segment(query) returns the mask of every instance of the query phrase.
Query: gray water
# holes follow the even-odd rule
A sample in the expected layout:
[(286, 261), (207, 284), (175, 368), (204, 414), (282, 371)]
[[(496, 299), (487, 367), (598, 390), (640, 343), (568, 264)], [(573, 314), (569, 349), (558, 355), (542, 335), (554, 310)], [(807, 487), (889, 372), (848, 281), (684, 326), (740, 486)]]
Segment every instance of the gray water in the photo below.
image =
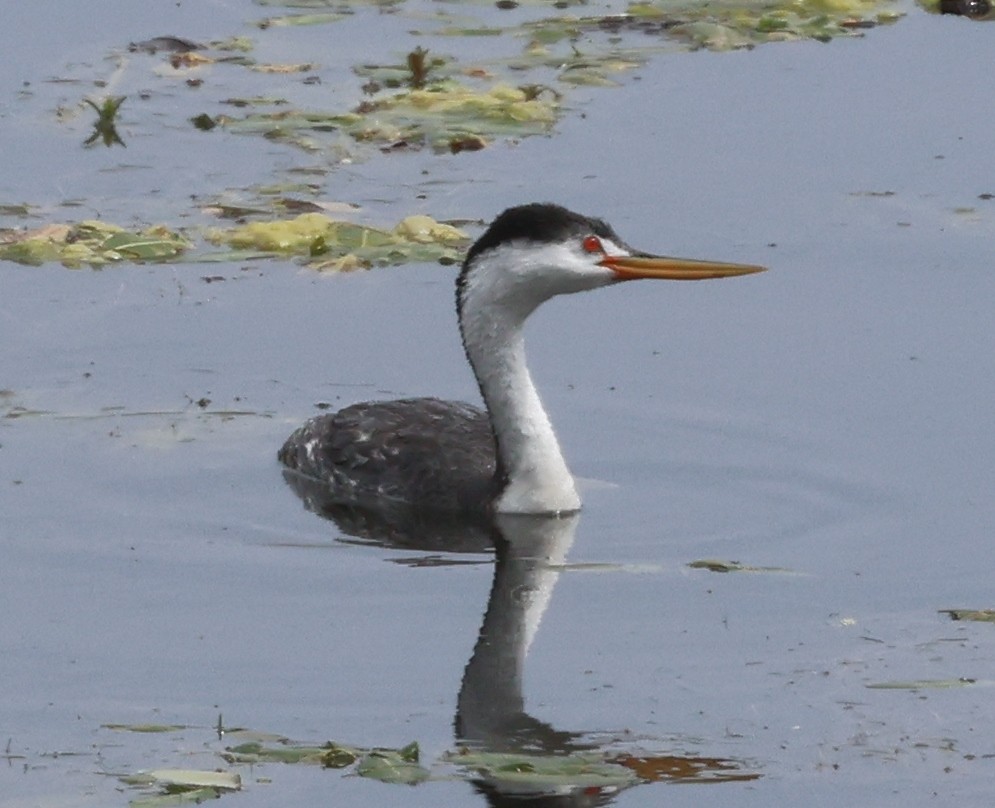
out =
[[(741, 53), (663, 53), (611, 90), (580, 90), (555, 134), (460, 157), (420, 155), (347, 167), (327, 195), (371, 206), (385, 221), (423, 207), (437, 217), (490, 217), (507, 205), (544, 197), (609, 218), (625, 239), (647, 250), (768, 264), (767, 274), (718, 284), (631, 284), (548, 304), (529, 327), (530, 360), (586, 503), (526, 662), (523, 690), (528, 712), (559, 730), (608, 735), (657, 752), (733, 759), (760, 779), (709, 787), (650, 784), (620, 793), (615, 805), (989, 805), (993, 796), (995, 636), (987, 623), (951, 622), (941, 608), (992, 608), (995, 458), (994, 201), (993, 114), (982, 82), (992, 34), (986, 26), (914, 12), (857, 40), (776, 44)], [(274, 451), (316, 403), (428, 394), (473, 399), (476, 388), (461, 356), (452, 315), (453, 267), (417, 266), (321, 278), (287, 261), (243, 265), (123, 266), (100, 271), (0, 266), (0, 384), (8, 417), (0, 420), (0, 682), (0, 739), (10, 759), (0, 770), (0, 806), (123, 805), (135, 795), (110, 775), (164, 767), (218, 768), (215, 721), (307, 741), (395, 747), (417, 739), (427, 763), (453, 748), (456, 701), (492, 586), (491, 554), (424, 551), (357, 544), (304, 508), (282, 479)], [(37, 4), (3, 32), (0, 107), (4, 161), (0, 200), (44, 203), (82, 195), (108, 216), (135, 208), (135, 185), (159, 188), (149, 220), (210, 170), (265, 175), (289, 156), (267, 142), (231, 137), (198, 150), (186, 138), (133, 137), (126, 152), (78, 152), (79, 137), (22, 114), (19, 87), (130, 39), (170, 32), (196, 38), (226, 35), (250, 12), (243, 2), (149, 9), (123, 33), (121, 3), (48, 18)], [(431, 782), (410, 790), (304, 766), (243, 767), (244, 792), (223, 799), (233, 804), (474, 805), (485, 802), (465, 781)], [(685, 566), (712, 557), (791, 572), (719, 575)], [(873, 689), (872, 683), (977, 679), (967, 688)], [(188, 725), (165, 736), (113, 732), (104, 723)], [(282, 29), (269, 47), (315, 40), (315, 29)]]

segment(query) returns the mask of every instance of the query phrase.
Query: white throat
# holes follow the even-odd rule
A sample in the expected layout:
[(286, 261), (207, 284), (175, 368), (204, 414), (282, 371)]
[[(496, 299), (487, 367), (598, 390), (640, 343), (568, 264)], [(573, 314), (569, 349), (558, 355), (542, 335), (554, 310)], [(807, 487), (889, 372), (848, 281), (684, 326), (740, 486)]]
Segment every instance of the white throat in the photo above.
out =
[[(496, 501), (496, 510), (503, 513), (564, 513), (578, 510), (581, 504), (574, 482), (526, 364), (523, 329), (526, 318), (549, 294), (537, 293), (534, 274), (527, 284), (501, 267), (476, 266), (467, 276), (462, 292), (461, 329), (467, 354), (476, 376), (495, 431), (499, 459), (508, 482)], [(495, 260), (497, 256), (481, 256), (480, 265)]]

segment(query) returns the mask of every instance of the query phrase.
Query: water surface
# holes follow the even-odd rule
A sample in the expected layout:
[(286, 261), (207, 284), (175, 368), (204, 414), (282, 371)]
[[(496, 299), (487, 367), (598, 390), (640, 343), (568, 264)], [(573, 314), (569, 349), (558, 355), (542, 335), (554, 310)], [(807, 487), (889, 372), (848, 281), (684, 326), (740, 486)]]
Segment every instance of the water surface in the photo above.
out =
[[(582, 91), (554, 135), (465, 155), (397, 159), (343, 169), (342, 197), (391, 212), (424, 205), (437, 217), (488, 218), (508, 204), (544, 197), (609, 218), (624, 237), (645, 249), (769, 264), (765, 276), (710, 284), (631, 284), (547, 305), (529, 328), (530, 358), (586, 502), (528, 657), (523, 684), (526, 710), (559, 731), (602, 734), (658, 752), (734, 759), (761, 779), (709, 788), (647, 785), (620, 793), (616, 805), (701, 804), (989, 804), (995, 739), (990, 684), (995, 642), (988, 624), (950, 622), (940, 608), (991, 608), (995, 370), (993, 234), (989, 105), (950, 65), (983, 65), (991, 44), (984, 26), (914, 14), (861, 40), (771, 45), (748, 52), (660, 55), (615, 89)], [(427, 553), (349, 543), (335, 526), (305, 510), (281, 478), (274, 451), (316, 403), (428, 394), (473, 399), (476, 389), (460, 355), (451, 308), (455, 269), (430, 265), (320, 278), (287, 261), (245, 265), (124, 267), (95, 272), (5, 265), (0, 273), (3, 411), (0, 432), (2, 722), (12, 759), (0, 774), (0, 806), (125, 804), (132, 795), (106, 774), (169, 766), (216, 768), (215, 720), (307, 741), (399, 746), (416, 739), (429, 763), (454, 746), (455, 704), (492, 587), (490, 554), (441, 553), (442, 560), (480, 563), (412, 565)], [(244, 805), (329, 801), (341, 804), (475, 805), (483, 801), (466, 782), (436, 782), (404, 790), (316, 769), (271, 765), (243, 771), (246, 791), (224, 799)], [(31, 123), (45, 150), (19, 140), (30, 170), (4, 179), (5, 200), (112, 193), (112, 180), (77, 152), (78, 142)], [(25, 138), (14, 95), (18, 80), (59, 72), (63, 60), (100, 59), (101, 41), (84, 46), (54, 28), (52, 51), (4, 70), (4, 122)], [(246, 11), (242, 4), (213, 4), (193, 17), (150, 19), (122, 36), (119, 10), (97, 8), (114, 32), (103, 45), (166, 31), (207, 38)], [(190, 730), (147, 738), (100, 729), (107, 723), (184, 723)], [(793, 573), (717, 574), (685, 566), (711, 557)], [(868, 684), (979, 679), (970, 688), (868, 689)], [(274, 151), (248, 139), (229, 139), (271, 169)], [(196, 149), (171, 155), (192, 177), (205, 171)], [(140, 142), (129, 143), (128, 160), (149, 160)], [(151, 162), (153, 185), (176, 193)]]

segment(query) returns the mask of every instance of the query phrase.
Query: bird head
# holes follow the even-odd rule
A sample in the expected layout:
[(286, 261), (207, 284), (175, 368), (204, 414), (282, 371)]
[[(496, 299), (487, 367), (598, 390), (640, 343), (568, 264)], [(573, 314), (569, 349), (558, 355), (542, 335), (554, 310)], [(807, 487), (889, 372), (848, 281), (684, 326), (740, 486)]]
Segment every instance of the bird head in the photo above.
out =
[(605, 221), (573, 212), (557, 205), (535, 203), (507, 209), (496, 218), (485, 232), (471, 247), (465, 259), (458, 286), (458, 298), (461, 308), (470, 290), (480, 294), (480, 302), (514, 309), (522, 318), (552, 296), (588, 290), (623, 281), (642, 278), (678, 280), (696, 280), (737, 276), (764, 271), (761, 266), (659, 256), (636, 250), (625, 243)]

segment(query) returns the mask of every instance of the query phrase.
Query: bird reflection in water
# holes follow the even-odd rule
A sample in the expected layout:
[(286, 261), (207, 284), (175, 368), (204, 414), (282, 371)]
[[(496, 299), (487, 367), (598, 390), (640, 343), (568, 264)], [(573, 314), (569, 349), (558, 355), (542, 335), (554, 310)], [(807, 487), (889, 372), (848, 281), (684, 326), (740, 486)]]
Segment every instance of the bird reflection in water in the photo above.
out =
[[(320, 482), (286, 470), (284, 478), (308, 509), (334, 523), (343, 541), (427, 554), (432, 563), (457, 563), (460, 555), (494, 553), (494, 577), (477, 642), (463, 674), (454, 721), (455, 738), (460, 750), (452, 756), (458, 765), (463, 759), (471, 781), (492, 806), (517, 805), (525, 798), (533, 808), (608, 805), (619, 791), (646, 782), (717, 782), (755, 780), (761, 775), (733, 759), (629, 750), (621, 751), (626, 740), (609, 730), (572, 731), (558, 728), (527, 713), (523, 687), (525, 661), (564, 565), (580, 519), (580, 514), (554, 515), (497, 514), (491, 518), (430, 514), (402, 505), (373, 509), (338, 503)], [(586, 776), (579, 772), (573, 781), (556, 762), (575, 759), (600, 760)], [(558, 774), (554, 778), (542, 776), (544, 761)], [(504, 770), (493, 761), (506, 759), (509, 764)], [(598, 774), (614, 770), (612, 778)]]

